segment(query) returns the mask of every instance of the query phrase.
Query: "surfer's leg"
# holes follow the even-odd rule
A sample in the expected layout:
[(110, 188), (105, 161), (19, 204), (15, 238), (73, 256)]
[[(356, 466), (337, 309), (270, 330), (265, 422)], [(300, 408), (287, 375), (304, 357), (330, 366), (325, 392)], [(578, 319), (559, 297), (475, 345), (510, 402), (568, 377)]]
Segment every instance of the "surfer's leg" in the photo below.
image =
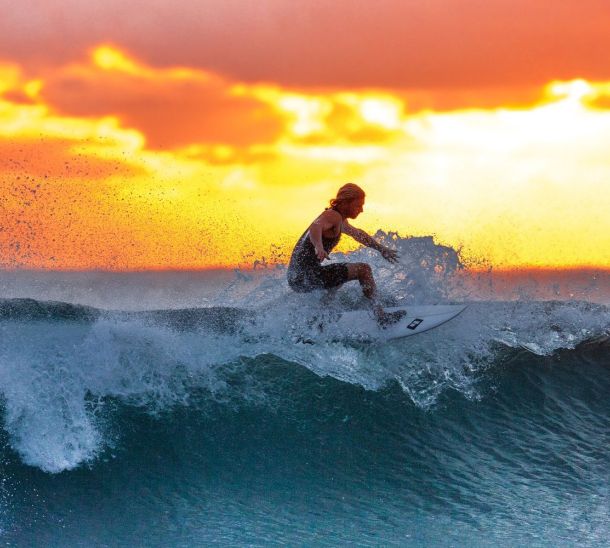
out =
[(385, 327), (397, 321), (405, 315), (405, 311), (395, 312), (385, 312), (382, 307), (377, 298), (377, 291), (371, 268), (367, 263), (351, 263), (346, 266), (348, 266), (348, 278), (351, 280), (358, 280), (362, 288), (364, 296), (370, 299), (375, 317), (381, 326)]
[(358, 280), (361, 286), (364, 296), (375, 302), (376, 300), (376, 287), (371, 268), (368, 264), (364, 263), (347, 263), (348, 275), (348, 280)]
[(330, 304), (334, 299), (336, 295), (338, 288), (339, 287), (333, 287), (335, 288), (328, 289), (321, 299), (321, 303), (325, 306)]
[(345, 263), (335, 263), (319, 267), (316, 275), (319, 282), (320, 289), (325, 289), (333, 293), (346, 282), (349, 280), (348, 271), (349, 265)]

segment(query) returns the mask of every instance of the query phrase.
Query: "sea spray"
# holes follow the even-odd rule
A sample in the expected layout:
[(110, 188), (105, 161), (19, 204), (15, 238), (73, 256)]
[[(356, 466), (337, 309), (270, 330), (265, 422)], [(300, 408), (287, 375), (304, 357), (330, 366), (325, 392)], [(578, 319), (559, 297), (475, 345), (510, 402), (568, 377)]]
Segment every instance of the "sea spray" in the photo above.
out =
[[(368, 306), (356, 282), (344, 286), (330, 305), (321, 304), (321, 292), (298, 296), (287, 287), (284, 268), (276, 266), (209, 279), (216, 286), (201, 297), (206, 278), (197, 278), (201, 283), (189, 282), (190, 297), (183, 293), (180, 301), (192, 307), (167, 307), (166, 294), (146, 305), (147, 310), (121, 310), (106, 279), (101, 282), (112, 306), (102, 307), (29, 298), (0, 300), (0, 389), (3, 405), (3, 426), (10, 446), (24, 462), (50, 472), (69, 470), (87, 462), (92, 463), (114, 439), (110, 400), (154, 414), (178, 407), (191, 406), (195, 392), (199, 399), (232, 407), (236, 402), (272, 406), (279, 379), (263, 380), (251, 368), (251, 361), (272, 357), (325, 378), (376, 392), (396, 385), (419, 409), (432, 409), (448, 390), (474, 402), (487, 394), (480, 380), (514, 352), (525, 351), (532, 355), (549, 356), (607, 336), (610, 317), (606, 305), (574, 300), (501, 300), (503, 293), (492, 299), (477, 300), (477, 283), (464, 284), (465, 268), (456, 250), (435, 244), (432, 238), (406, 238), (379, 232), (376, 237), (400, 251), (400, 265), (390, 265), (371, 249), (361, 249), (345, 255), (335, 253), (332, 260), (365, 261), (373, 265), (382, 299), (389, 304), (437, 303), (470, 302), (469, 308), (459, 318), (435, 330), (388, 344), (365, 344), (356, 340), (327, 340), (317, 332), (313, 321), (329, 308), (338, 311)], [(162, 289), (164, 278), (170, 286), (176, 280), (175, 274), (156, 273), (155, 286)], [(100, 299), (99, 289), (93, 281), (89, 293)], [(137, 288), (136, 278), (130, 275), (130, 287)], [(142, 282), (149, 283), (151, 274), (142, 274)], [(487, 298), (490, 286), (482, 284)], [(28, 296), (35, 296), (31, 285)]]

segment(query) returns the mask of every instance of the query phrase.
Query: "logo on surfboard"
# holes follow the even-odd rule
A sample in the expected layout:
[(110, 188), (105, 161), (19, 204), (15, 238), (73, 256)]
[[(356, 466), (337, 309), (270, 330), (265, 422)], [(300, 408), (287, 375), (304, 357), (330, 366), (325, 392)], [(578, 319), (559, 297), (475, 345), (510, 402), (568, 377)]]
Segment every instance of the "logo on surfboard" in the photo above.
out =
[(411, 330), (415, 330), (424, 320), (423, 319), (415, 318), (411, 323), (407, 325), (407, 328)]

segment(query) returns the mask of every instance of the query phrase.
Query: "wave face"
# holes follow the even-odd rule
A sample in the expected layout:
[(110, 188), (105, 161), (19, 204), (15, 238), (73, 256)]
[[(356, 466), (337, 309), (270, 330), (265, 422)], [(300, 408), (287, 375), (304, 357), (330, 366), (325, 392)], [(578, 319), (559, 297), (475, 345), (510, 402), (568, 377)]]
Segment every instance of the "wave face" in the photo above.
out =
[[(94, 286), (88, 302), (61, 302), (21, 296), (0, 300), (0, 381), (2, 424), (1, 441), (0, 532), (10, 544), (84, 545), (91, 537), (101, 544), (140, 545), (265, 544), (427, 544), (523, 542), (603, 544), (609, 535), (610, 311), (606, 304), (579, 299), (507, 300), (505, 292), (490, 299), (487, 281), (484, 300), (477, 300), (478, 284), (466, 279), (456, 254), (425, 239), (402, 240), (394, 236), (394, 243), (412, 258), (398, 270), (374, 262), (382, 295), (389, 304), (470, 302), (462, 316), (433, 331), (387, 344), (366, 344), (351, 339), (327, 340), (315, 326), (326, 310), (317, 297), (290, 294), (281, 269), (237, 274), (203, 296), (199, 285), (187, 307), (123, 309), (109, 298), (107, 307), (98, 307), (101, 294)], [(330, 307), (340, 309), (364, 307), (358, 287), (344, 287)], [(377, 260), (362, 250), (348, 256), (347, 260)]]

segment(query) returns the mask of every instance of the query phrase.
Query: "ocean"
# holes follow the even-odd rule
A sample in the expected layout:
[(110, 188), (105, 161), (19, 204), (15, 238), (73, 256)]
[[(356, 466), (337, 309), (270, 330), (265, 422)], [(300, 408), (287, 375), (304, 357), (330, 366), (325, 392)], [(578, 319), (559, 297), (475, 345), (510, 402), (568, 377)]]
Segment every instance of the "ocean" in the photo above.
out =
[[(334, 259), (371, 262), (386, 304), (466, 303), (470, 307), (456, 319), (430, 332), (384, 344), (343, 338), (327, 339), (318, 326), (326, 310), (317, 294), (291, 294), (281, 266), (230, 271), (117, 273), (0, 271), (0, 540), (7, 546), (430, 546), (562, 545), (607, 546), (610, 530), (610, 272), (601, 270), (505, 273), (463, 267), (456, 252), (429, 239), (385, 235), (401, 251), (401, 263), (393, 267), (365, 248)], [(354, 282), (341, 289), (329, 307), (340, 311), (367, 306)]]

